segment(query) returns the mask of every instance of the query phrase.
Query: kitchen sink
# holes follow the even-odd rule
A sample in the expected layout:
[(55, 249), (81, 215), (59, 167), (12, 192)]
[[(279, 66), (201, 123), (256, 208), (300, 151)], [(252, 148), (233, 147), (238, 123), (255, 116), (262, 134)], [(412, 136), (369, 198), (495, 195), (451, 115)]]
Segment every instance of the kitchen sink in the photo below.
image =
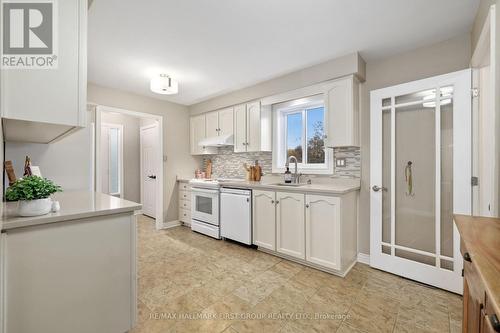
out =
[(306, 183), (274, 183), (276, 184), (271, 184), (274, 185), (280, 186), (293, 187), (298, 187), (303, 186), (308, 184)]

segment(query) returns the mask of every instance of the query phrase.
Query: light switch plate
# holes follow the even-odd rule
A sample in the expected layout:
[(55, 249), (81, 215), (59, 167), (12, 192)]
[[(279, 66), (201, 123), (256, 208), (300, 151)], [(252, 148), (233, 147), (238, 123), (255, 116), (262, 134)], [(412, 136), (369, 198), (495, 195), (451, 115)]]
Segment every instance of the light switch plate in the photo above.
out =
[(336, 157), (335, 162), (336, 167), (345, 167), (346, 165), (346, 158), (337, 158)]

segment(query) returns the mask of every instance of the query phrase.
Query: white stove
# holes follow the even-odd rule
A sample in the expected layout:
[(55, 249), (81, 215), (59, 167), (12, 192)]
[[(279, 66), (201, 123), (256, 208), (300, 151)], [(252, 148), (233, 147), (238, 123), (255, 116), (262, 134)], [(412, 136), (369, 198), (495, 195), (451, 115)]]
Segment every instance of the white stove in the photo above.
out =
[(220, 216), (219, 212), (220, 208), (220, 190), (221, 184), (225, 181), (237, 181), (233, 179), (192, 179), (189, 183), (191, 186), (191, 230), (210, 236), (217, 239), (220, 239)]

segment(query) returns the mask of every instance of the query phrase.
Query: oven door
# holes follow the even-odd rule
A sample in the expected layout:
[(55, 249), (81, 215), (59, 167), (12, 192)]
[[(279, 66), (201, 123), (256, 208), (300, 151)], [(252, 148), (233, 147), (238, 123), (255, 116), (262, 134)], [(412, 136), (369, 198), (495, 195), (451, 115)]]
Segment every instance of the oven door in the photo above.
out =
[(191, 213), (191, 217), (196, 220), (214, 225), (219, 225), (219, 191), (217, 190), (210, 189), (192, 188)]

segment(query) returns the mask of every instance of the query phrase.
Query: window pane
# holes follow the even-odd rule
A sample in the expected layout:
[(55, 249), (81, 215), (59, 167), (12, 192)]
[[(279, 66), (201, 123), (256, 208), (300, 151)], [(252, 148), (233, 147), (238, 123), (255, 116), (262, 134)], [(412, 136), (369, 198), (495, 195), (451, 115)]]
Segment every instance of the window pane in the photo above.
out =
[(303, 134), (302, 113), (294, 113), (286, 116), (287, 124), (287, 159), (291, 156), (295, 156), (298, 163), (302, 163), (302, 148)]
[(120, 192), (119, 183), (119, 130), (116, 128), (109, 128), (109, 144), (110, 142), (109, 151), (109, 193), (115, 194)]
[(324, 108), (322, 107), (312, 109), (308, 109), (306, 112), (307, 121), (306, 119), (307, 127), (307, 163), (312, 164), (325, 163), (324, 138)]

